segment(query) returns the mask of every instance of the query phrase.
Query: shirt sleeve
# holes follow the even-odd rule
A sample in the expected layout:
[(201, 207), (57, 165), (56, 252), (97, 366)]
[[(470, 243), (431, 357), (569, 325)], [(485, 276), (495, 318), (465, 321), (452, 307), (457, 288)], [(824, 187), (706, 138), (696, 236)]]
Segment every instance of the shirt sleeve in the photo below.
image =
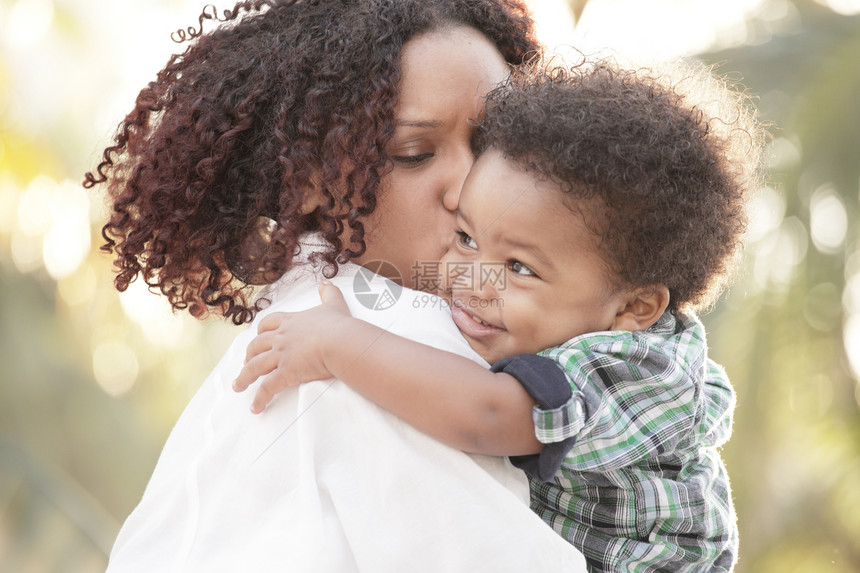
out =
[(579, 393), (574, 393), (566, 375), (557, 362), (534, 354), (522, 354), (502, 359), (491, 367), (492, 372), (505, 372), (518, 380), (529, 394), (537, 403), (533, 415), (536, 425), (536, 438), (546, 445), (539, 454), (516, 456), (511, 456), (511, 462), (531, 476), (541, 481), (550, 481), (560, 467), (567, 453), (576, 440), (576, 431), (561, 431), (556, 434), (556, 439), (547, 440), (540, 428), (547, 429), (551, 434), (555, 428), (581, 427), (584, 419), (584, 412)]
[[(557, 436), (542, 432), (545, 439), (567, 439), (572, 432), (577, 435), (561, 464), (575, 471), (613, 471), (677, 450), (680, 444), (692, 436), (705, 373), (705, 349), (699, 345), (679, 344), (675, 339), (670, 346), (649, 343), (639, 335), (602, 339), (588, 346), (555, 348), (540, 353), (561, 365), (571, 384), (574, 397), (578, 395), (583, 407), (582, 423), (563, 426)], [(535, 422), (552, 423), (547, 412), (535, 411)]]
[[(537, 403), (533, 411), (536, 438), (546, 446), (539, 455), (511, 457), (513, 463), (537, 479), (547, 482), (562, 466), (575, 471), (613, 471), (677, 449), (679, 443), (690, 436), (696, 419), (696, 404), (700, 401), (701, 383), (705, 373), (705, 351), (702, 345), (674, 339), (671, 345), (651, 344), (643, 336), (591, 336), (587, 344), (562, 346), (533, 355), (518, 355), (501, 361), (493, 366), (493, 371), (503, 371), (516, 377)], [(560, 388), (568, 386), (567, 394)]]

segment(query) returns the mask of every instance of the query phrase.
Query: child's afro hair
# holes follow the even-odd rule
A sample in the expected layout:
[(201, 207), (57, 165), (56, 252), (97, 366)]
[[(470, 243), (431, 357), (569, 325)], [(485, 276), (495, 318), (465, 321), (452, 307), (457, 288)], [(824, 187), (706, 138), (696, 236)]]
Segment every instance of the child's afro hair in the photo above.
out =
[(486, 116), (476, 137), (476, 151), (493, 147), (526, 170), (559, 184), (573, 209), (586, 214), (588, 227), (595, 233), (609, 273), (617, 287), (664, 285), (670, 290), (670, 311), (697, 310), (713, 302), (724, 286), (737, 257), (747, 222), (746, 201), (759, 185), (759, 160), (764, 132), (745, 93), (731, 88), (708, 69), (680, 62), (672, 70), (625, 70), (611, 59), (582, 59), (578, 65), (561, 66), (550, 61), (534, 61), (489, 95)]

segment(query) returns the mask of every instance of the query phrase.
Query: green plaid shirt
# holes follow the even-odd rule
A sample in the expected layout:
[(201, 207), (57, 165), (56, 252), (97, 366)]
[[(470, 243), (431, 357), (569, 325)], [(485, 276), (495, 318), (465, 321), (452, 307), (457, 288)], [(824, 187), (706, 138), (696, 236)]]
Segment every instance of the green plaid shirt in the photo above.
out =
[(579, 336), (562, 345), (539, 353), (562, 366), (574, 392), (562, 407), (546, 410), (536, 407), (533, 414), (538, 438), (544, 444), (564, 442), (565, 453), (556, 456), (561, 465), (547, 482), (530, 477), (533, 509), (559, 533), (584, 553), (592, 571), (650, 572), (655, 571), (730, 571), (736, 561), (738, 536), (727, 474), (716, 449), (730, 438), (735, 395), (723, 369), (708, 359), (704, 327), (695, 316), (674, 316), (667, 311), (655, 325), (643, 332), (606, 332)]

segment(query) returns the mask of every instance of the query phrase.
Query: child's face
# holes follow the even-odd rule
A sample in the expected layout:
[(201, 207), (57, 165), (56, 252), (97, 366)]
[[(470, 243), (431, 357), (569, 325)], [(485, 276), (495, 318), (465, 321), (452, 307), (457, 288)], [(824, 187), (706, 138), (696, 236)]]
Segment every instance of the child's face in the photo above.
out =
[(585, 227), (581, 215), (566, 206), (561, 190), (553, 183), (540, 180), (507, 160), (497, 151), (490, 149), (478, 158), (466, 180), (460, 199), (457, 218), (458, 236), (442, 261), (452, 299), (452, 313), (455, 323), (474, 349), (491, 363), (509, 355), (534, 352), (560, 344), (577, 335), (613, 329), (616, 316), (626, 305), (623, 294), (613, 289), (604, 264), (596, 248), (596, 238)]

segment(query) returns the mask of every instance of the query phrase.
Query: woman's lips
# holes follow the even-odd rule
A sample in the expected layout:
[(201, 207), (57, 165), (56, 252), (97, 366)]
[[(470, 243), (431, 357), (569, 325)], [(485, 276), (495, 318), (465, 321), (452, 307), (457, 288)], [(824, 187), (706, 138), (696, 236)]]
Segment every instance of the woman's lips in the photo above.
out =
[(475, 339), (481, 339), (490, 337), (504, 330), (489, 323), (470, 313), (455, 303), (451, 309), (453, 319), (456, 325), (463, 334)]

